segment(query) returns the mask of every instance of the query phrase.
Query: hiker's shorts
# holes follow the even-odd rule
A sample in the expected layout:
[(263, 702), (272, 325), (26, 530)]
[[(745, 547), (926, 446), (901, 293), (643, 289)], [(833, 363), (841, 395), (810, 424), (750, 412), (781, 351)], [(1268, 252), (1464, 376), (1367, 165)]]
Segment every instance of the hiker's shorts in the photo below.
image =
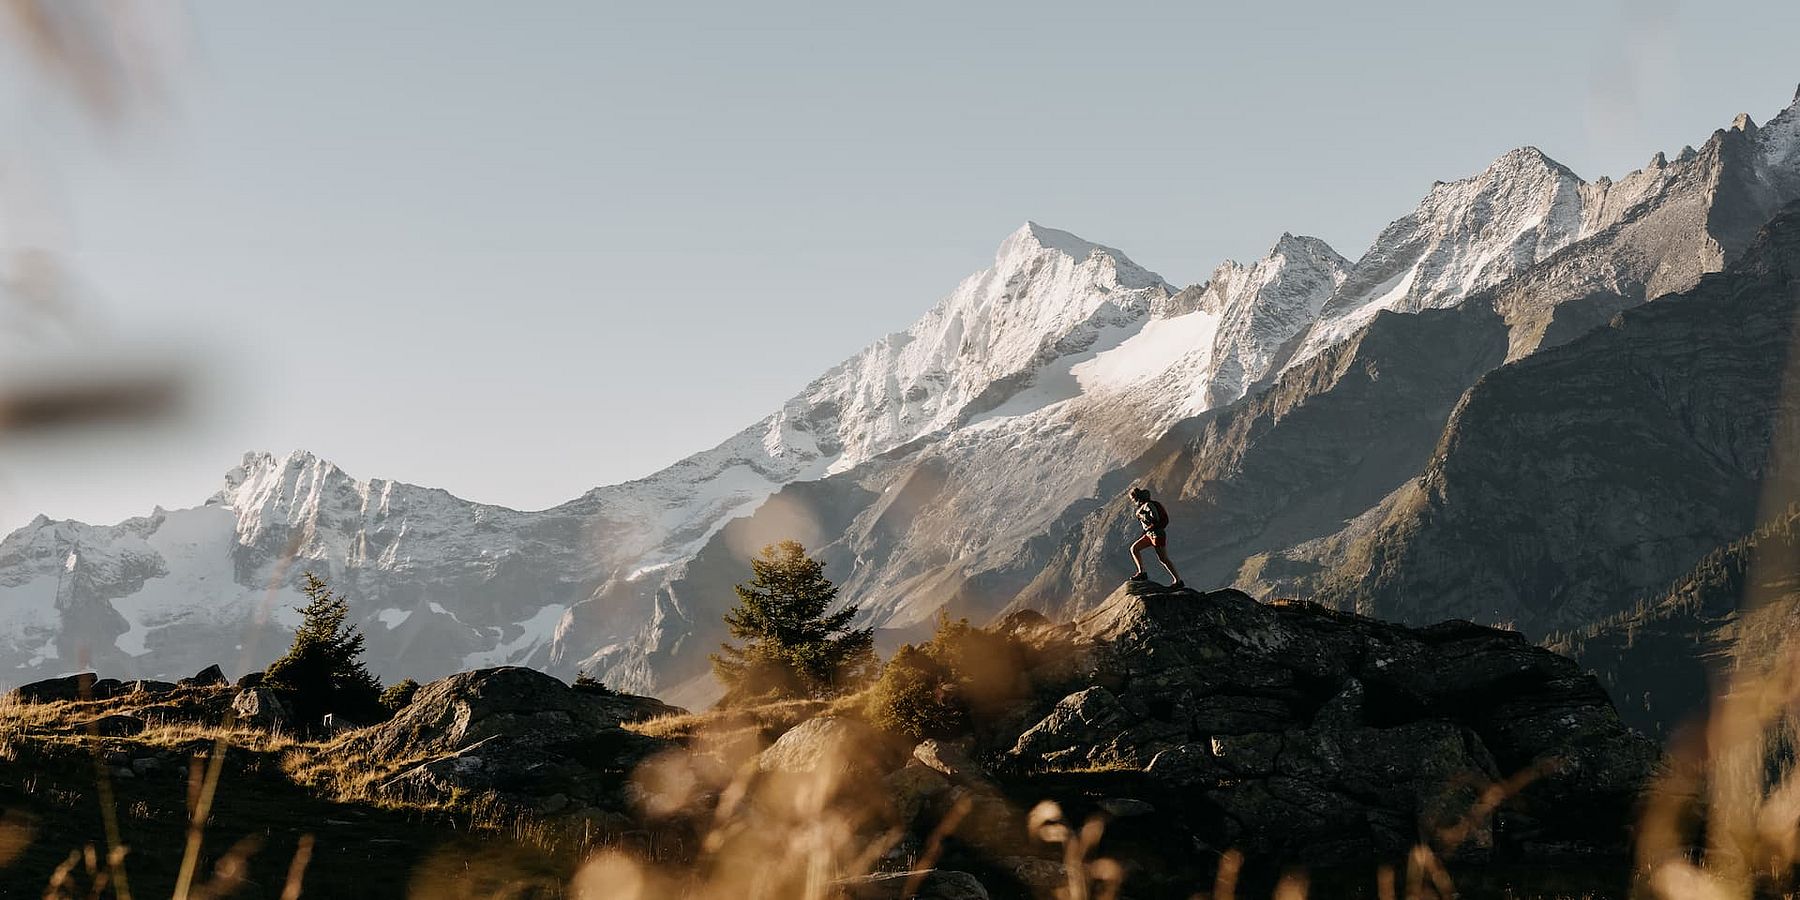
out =
[(1166, 535), (1164, 531), (1160, 530), (1145, 532), (1145, 536), (1152, 547), (1160, 549), (1166, 548)]

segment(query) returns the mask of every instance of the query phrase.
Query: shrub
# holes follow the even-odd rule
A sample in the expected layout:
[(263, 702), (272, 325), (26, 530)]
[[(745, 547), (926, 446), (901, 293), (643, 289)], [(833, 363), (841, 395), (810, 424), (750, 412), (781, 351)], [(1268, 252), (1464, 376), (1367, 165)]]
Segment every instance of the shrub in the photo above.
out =
[(904, 645), (881, 671), (865, 702), (865, 714), (875, 726), (916, 739), (952, 736), (997, 713), (1027, 693), (1025, 649), (1011, 637), (971, 626), (966, 619), (952, 621), (944, 614), (931, 640), (921, 645)]
[(391, 713), (397, 712), (411, 704), (414, 697), (420, 686), (416, 679), (406, 678), (388, 687), (380, 695), (379, 704)]
[(573, 688), (580, 692), (605, 696), (612, 696), (618, 693), (607, 686), (599, 679), (582, 670), (578, 672), (573, 684)]

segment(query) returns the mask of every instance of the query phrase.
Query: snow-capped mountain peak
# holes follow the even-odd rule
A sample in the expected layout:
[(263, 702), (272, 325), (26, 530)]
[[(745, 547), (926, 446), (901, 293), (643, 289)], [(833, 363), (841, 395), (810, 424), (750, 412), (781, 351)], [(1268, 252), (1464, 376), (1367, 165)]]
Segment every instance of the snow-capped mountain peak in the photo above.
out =
[(1028, 220), (1017, 230), (1003, 240), (996, 252), (994, 270), (1013, 272), (1029, 266), (1047, 253), (1059, 254), (1079, 264), (1085, 263), (1097, 253), (1104, 257), (1103, 266), (1109, 265), (1115, 270), (1119, 285), (1126, 288), (1143, 288), (1162, 283), (1162, 279), (1154, 273), (1140, 267), (1119, 250), (1083, 239), (1069, 232), (1044, 226)]
[(1582, 180), (1533, 146), (1508, 151), (1475, 176), (1435, 184), (1412, 213), (1390, 224), (1355, 264), (1322, 309), (1320, 317), (1288, 364), (1296, 365), (1352, 334), (1381, 310), (1409, 312), (1455, 303), (1477, 290), (1493, 286), (1578, 239), (1582, 232)]

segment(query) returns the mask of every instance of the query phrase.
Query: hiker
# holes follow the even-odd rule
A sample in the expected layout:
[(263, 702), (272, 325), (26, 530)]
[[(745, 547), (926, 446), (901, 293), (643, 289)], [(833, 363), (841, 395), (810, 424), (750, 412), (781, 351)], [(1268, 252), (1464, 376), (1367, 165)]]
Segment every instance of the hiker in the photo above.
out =
[(1167, 542), (1166, 529), (1169, 522), (1168, 513), (1161, 503), (1151, 498), (1150, 491), (1142, 487), (1134, 487), (1128, 496), (1137, 504), (1136, 514), (1143, 528), (1143, 535), (1132, 544), (1130, 549), (1136, 571), (1130, 580), (1135, 581), (1149, 580), (1138, 553), (1146, 546), (1153, 548), (1158, 558), (1173, 580), (1171, 587), (1178, 588), (1184, 587), (1184, 583), (1178, 574), (1166, 551)]

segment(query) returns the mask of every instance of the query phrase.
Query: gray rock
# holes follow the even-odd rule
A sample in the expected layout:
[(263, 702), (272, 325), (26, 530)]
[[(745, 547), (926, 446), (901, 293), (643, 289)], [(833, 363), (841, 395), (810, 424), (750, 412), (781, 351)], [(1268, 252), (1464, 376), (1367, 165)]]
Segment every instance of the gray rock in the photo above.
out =
[(984, 774), (967, 751), (967, 747), (963, 744), (932, 739), (923, 740), (913, 748), (912, 756), (921, 763), (953, 779), (978, 779)]
[(1019, 736), (1010, 754), (1017, 758), (1041, 760), (1052, 754), (1098, 743), (1121, 728), (1132, 716), (1105, 687), (1094, 686), (1066, 696), (1043, 719)]
[(269, 728), (279, 727), (291, 724), (291, 713), (276, 692), (268, 688), (258, 686), (242, 690), (237, 694), (232, 703), (232, 710), (238, 722), (258, 727)]
[(20, 686), (7, 693), (7, 698), (17, 703), (42, 703), (61, 702), (95, 698), (93, 689), (98, 678), (92, 673), (80, 673), (74, 675), (45, 679)]
[(1189, 786), (1216, 780), (1224, 771), (1207, 747), (1199, 744), (1183, 744), (1157, 753), (1144, 770), (1168, 785)]
[(528, 744), (548, 745), (596, 737), (613, 738), (621, 723), (683, 711), (652, 699), (621, 694), (605, 696), (577, 691), (550, 675), (524, 667), (500, 667), (463, 672), (421, 687), (412, 702), (389, 721), (365, 730), (353, 740), (357, 747), (387, 758), (455, 752), (497, 735)]
[[(1079, 671), (1089, 683), (1050, 704), (1051, 693), (1014, 715), (1020, 729), (1007, 751), (1029, 773), (1036, 764), (1135, 768), (1169, 790), (1204, 793), (1221, 818), (1173, 813), (1192, 828), (1196, 846), (1227, 847), (1313, 864), (1363, 860), (1440, 836), (1455, 824), (1462, 843), (1443, 852), (1466, 857), (1561, 843), (1614, 852), (1654, 758), (1654, 746), (1625, 728), (1592, 677), (1577, 671), (1570, 661), (1524, 641), (1515, 633), (1456, 621), (1415, 629), (1301, 603), (1261, 604), (1236, 591), (1196, 592), (1132, 583), (1070, 631), (1033, 631), (1032, 657), (1055, 661), (1028, 676)], [(1483, 789), (1526, 769), (1536, 772), (1525, 797), (1498, 810), (1507, 827), (1477, 803)], [(1585, 811), (1580, 820), (1523, 814), (1541, 807)], [(1004, 732), (986, 749), (1006, 747)]]
[(809, 774), (828, 771), (851, 773), (883, 774), (898, 767), (903, 753), (889, 737), (858, 721), (842, 717), (826, 716), (805, 721), (789, 729), (758, 757), (758, 766), (762, 771), (795, 774)]
[(1238, 775), (1261, 776), (1272, 774), (1284, 740), (1280, 734), (1267, 733), (1238, 735), (1225, 735), (1212, 738), (1210, 742), (1211, 754), (1222, 768)]
[(463, 673), (421, 687), (412, 703), (389, 721), (353, 732), (331, 747), (348, 758), (426, 758), (421, 763), (383, 782), (379, 790), (390, 795), (437, 802), (472, 793), (489, 793), (511, 808), (540, 811), (544, 806), (624, 808), (623, 786), (633, 767), (669, 744), (620, 728), (624, 721), (678, 710), (648, 698), (578, 692), (560, 680), (531, 669), (504, 667)]

